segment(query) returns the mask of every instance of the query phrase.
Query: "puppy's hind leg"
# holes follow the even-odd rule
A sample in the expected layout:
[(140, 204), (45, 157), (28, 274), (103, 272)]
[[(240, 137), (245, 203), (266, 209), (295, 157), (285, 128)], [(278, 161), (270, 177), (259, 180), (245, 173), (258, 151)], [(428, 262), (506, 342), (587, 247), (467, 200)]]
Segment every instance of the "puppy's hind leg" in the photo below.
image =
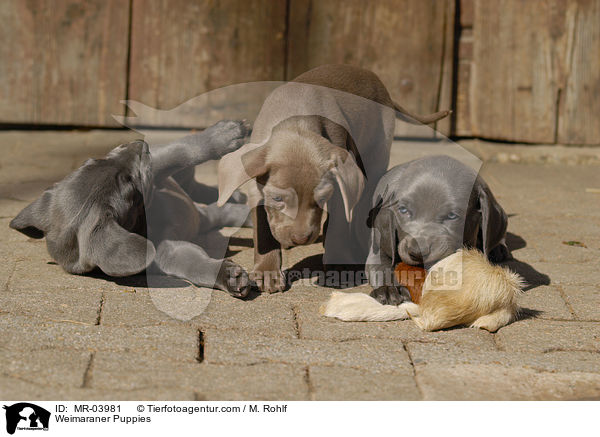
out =
[(516, 310), (512, 308), (502, 308), (484, 316), (480, 317), (472, 323), (470, 327), (484, 329), (490, 332), (494, 332), (513, 321), (516, 317)]
[(158, 245), (154, 262), (165, 274), (185, 279), (199, 286), (220, 289), (229, 292), (233, 297), (243, 298), (247, 296), (252, 286), (247, 273), (243, 268), (234, 262), (226, 259), (213, 259), (200, 247), (192, 243), (185, 241), (164, 240)]

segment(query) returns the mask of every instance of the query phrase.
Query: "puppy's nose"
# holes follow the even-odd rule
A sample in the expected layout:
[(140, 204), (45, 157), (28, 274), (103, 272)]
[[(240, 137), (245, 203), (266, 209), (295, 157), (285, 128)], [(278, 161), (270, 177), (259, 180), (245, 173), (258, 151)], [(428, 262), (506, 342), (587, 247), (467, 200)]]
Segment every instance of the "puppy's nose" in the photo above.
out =
[(301, 245), (305, 244), (309, 241), (312, 234), (312, 232), (307, 232), (309, 233), (293, 233), (291, 237), (293, 243), (297, 245)]
[(410, 243), (407, 250), (408, 254), (412, 259), (416, 261), (420, 261), (427, 257), (430, 252), (430, 248), (426, 241), (416, 240), (418, 239), (413, 239)]

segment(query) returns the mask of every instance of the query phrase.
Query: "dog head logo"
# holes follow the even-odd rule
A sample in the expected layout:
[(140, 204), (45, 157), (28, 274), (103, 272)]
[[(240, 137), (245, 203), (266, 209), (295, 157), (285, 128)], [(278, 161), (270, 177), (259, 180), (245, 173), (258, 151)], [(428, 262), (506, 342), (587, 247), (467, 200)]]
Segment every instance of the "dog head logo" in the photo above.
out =
[(9, 434), (14, 434), (16, 430), (48, 430), (51, 413), (45, 409), (31, 403), (17, 403), (10, 406), (2, 406), (6, 411), (6, 429)]

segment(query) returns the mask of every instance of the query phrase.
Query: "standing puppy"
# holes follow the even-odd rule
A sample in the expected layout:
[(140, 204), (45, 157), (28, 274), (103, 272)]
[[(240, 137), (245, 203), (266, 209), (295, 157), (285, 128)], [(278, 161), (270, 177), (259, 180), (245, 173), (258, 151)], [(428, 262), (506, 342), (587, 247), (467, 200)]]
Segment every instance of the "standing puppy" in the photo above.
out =
[(313, 243), (319, 237), (323, 208), (327, 209), (324, 264), (364, 264), (368, 246), (368, 233), (365, 223), (372, 193), (378, 180), (386, 171), (397, 111), (405, 120), (417, 123), (432, 123), (446, 116), (449, 110), (422, 117), (412, 115), (393, 102), (384, 85), (373, 72), (346, 65), (324, 65), (302, 74), (293, 81), (278, 88), (266, 99), (254, 124), (251, 143), (224, 157), (219, 164), (219, 204), (223, 204), (240, 185), (252, 179), (249, 202), (253, 210), (255, 260), (254, 277), (261, 291), (280, 292), (286, 285), (282, 270), (282, 248)]
[(475, 171), (458, 161), (447, 156), (431, 156), (412, 161), (392, 168), (382, 177), (376, 188), (368, 225), (372, 227), (370, 246), (366, 268), (370, 283), (375, 289), (371, 295), (382, 303), (396, 305), (410, 298), (407, 290), (392, 283), (391, 278), (395, 265), (401, 261), (407, 264), (423, 266), (427, 269), (463, 246), (480, 249), (491, 261), (499, 262), (511, 257), (505, 242), (507, 216), (485, 182)]

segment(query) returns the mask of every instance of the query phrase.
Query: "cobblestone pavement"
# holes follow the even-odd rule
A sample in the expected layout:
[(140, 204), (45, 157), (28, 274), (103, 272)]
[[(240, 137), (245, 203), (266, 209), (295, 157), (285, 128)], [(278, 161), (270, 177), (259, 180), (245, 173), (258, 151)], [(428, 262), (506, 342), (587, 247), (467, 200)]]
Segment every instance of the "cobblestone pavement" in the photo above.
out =
[[(494, 333), (465, 328), (433, 333), (420, 332), (411, 321), (380, 323), (345, 323), (318, 316), (318, 307), (332, 292), (302, 279), (284, 294), (262, 295), (244, 302), (215, 290), (204, 314), (187, 321), (179, 321), (160, 311), (142, 278), (115, 281), (103, 276), (74, 276), (66, 274), (48, 255), (44, 241), (30, 239), (8, 228), (9, 220), (46, 187), (80, 165), (87, 156), (100, 156), (117, 143), (135, 138), (135, 133), (121, 131), (0, 133), (0, 303), (0, 399), (185, 399), (400, 400), (471, 399), (600, 399), (600, 173), (598, 149), (535, 148), (470, 142), (464, 145), (487, 159), (481, 171), (509, 215), (509, 242), (516, 260), (509, 264), (533, 284), (520, 301), (530, 315)], [(241, 230), (233, 244), (234, 259), (250, 269), (252, 258), (250, 230)], [(321, 251), (320, 244), (291, 250), (285, 263), (290, 266)], [(198, 173), (201, 179), (215, 182), (215, 165), (204, 166)], [(395, 145), (392, 162), (397, 163), (406, 159)], [(563, 244), (570, 241), (582, 242), (586, 247)]]

